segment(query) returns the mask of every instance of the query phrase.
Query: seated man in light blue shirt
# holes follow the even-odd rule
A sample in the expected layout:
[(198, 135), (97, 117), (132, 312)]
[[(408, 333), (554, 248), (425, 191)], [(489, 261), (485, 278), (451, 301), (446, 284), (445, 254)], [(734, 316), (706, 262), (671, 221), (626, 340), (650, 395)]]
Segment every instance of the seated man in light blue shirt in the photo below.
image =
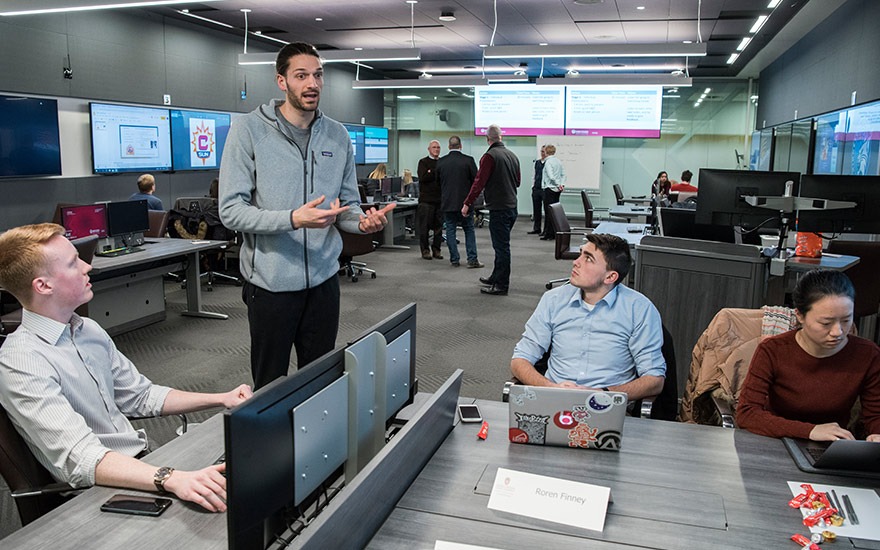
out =
[[(618, 283), (628, 275), (631, 262), (628, 242), (618, 237), (604, 234), (590, 234), (581, 249), (581, 255), (574, 261), (569, 284), (546, 292), (525, 327), (525, 332), (515, 348), (511, 365), (512, 374), (524, 384), (539, 386), (578, 387), (625, 392), (631, 401), (659, 394), (663, 386), (666, 366), (661, 350), (663, 339), (660, 315), (655, 306), (642, 294)], [(551, 348), (546, 376), (540, 374), (533, 365)]]

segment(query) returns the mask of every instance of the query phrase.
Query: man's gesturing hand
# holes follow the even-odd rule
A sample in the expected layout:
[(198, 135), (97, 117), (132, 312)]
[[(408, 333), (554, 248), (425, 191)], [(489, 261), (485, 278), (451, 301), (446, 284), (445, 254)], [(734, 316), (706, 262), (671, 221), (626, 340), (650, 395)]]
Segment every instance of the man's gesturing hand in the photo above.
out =
[(335, 223), (337, 216), (350, 208), (348, 206), (340, 207), (340, 202), (338, 198), (331, 201), (329, 209), (318, 208), (325, 200), (325, 194), (313, 200), (294, 210), (291, 217), (294, 228), (325, 228)]

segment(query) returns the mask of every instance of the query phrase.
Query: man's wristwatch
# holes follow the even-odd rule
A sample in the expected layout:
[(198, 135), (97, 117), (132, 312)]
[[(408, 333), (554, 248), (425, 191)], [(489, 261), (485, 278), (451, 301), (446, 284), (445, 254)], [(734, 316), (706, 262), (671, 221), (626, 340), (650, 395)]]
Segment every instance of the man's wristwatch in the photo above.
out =
[(154, 483), (159, 493), (165, 493), (166, 491), (164, 487), (165, 482), (168, 480), (174, 471), (174, 468), (166, 466), (163, 466), (158, 469), (154, 475)]

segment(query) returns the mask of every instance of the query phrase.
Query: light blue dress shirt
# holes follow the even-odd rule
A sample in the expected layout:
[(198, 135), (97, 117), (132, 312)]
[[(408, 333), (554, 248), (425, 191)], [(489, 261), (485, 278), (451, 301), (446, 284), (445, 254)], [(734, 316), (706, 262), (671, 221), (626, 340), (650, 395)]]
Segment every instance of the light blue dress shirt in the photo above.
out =
[(580, 289), (569, 284), (545, 293), (527, 324), (522, 338), (515, 347), (513, 357), (525, 359), (534, 365), (553, 344), (546, 377), (556, 383), (572, 381), (580, 385), (599, 388), (621, 385), (642, 376), (665, 376), (666, 364), (661, 352), (663, 340), (661, 320), (658, 311), (647, 297), (628, 287), (619, 284), (591, 309), (582, 299)]
[(554, 156), (548, 156), (545, 160), (542, 175), (542, 188), (549, 188), (554, 191), (560, 191), (560, 187), (565, 185), (566, 179), (564, 165), (559, 159)]

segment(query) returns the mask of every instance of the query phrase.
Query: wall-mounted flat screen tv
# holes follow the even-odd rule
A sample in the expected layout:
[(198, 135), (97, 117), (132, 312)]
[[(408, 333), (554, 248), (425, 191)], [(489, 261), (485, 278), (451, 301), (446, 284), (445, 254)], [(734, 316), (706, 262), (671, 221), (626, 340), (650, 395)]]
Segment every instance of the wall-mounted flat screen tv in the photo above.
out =
[(349, 134), (352, 146), (356, 164), (365, 164), (365, 127), (360, 125), (347, 123), (343, 123)]
[(168, 171), (172, 169), (172, 155), (169, 109), (97, 103), (90, 103), (90, 115), (93, 169), (94, 173), (110, 173), (152, 171)]
[(0, 177), (27, 177), (61, 175), (60, 141), (57, 102), (51, 99), (47, 99), (0, 95)]
[(565, 86), (565, 135), (581, 135), (632, 138), (659, 138), (661, 133), (662, 95), (662, 86), (639, 85), (623, 86), (591, 85)]
[(365, 139), (364, 137), (365, 147), (365, 164), (369, 164), (384, 163), (388, 162), (389, 133), (387, 128), (366, 126), (364, 129)]
[(172, 146), (172, 163), (174, 170), (218, 170), (231, 120), (230, 114), (226, 113), (170, 109)]
[(500, 125), (505, 136), (563, 135), (565, 126), (565, 86), (539, 86), (531, 84), (501, 84), (488, 86), (476, 86), (474, 92), (475, 135), (484, 136), (489, 125), (494, 124)]

